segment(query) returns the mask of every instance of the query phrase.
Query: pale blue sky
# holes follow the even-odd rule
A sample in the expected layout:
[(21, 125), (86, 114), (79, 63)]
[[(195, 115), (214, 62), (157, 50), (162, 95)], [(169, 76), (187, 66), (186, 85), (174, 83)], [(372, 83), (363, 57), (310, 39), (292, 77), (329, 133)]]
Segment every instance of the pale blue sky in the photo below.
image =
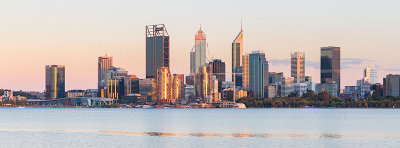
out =
[(265, 52), (270, 63), (270, 71), (283, 71), (286, 76), (290, 76), (289, 70), (291, 66), (282, 63), (290, 58), (290, 52), (299, 50), (306, 52), (306, 59), (309, 64), (306, 69), (306, 75), (312, 75), (315, 81), (319, 82), (319, 71), (318, 66), (321, 46), (341, 46), (342, 60), (342, 84), (349, 85), (354, 85), (356, 80), (361, 78), (362, 68), (369, 64), (377, 64), (379, 68), (380, 81), (384, 74), (393, 73), (399, 73), (400, 67), (398, 63), (400, 31), (400, 1), (388, 0), (286, 0), (279, 1), (273, 0), (248, 1), (222, 0), (183, 1), (171, 0), (167, 1), (95, 0), (5, 0), (0, 2), (0, 48), (2, 60), (0, 78), (0, 88), (6, 88), (18, 90), (44, 90), (44, 65), (49, 64), (61, 64), (66, 65), (67, 89), (79, 89), (96, 88), (97, 82), (97, 57), (103, 55), (107, 49), (109, 55), (114, 57), (116, 66), (125, 67), (130, 73), (143, 77), (145, 65), (145, 25), (164, 23), (171, 37), (171, 73), (189, 73), (189, 52), (194, 43), (194, 36), (201, 22), (210, 48), (209, 57), (219, 58), (227, 63), (227, 70), (230, 71), (230, 55), (231, 43), (236, 35), (240, 30), (240, 19), (243, 19), (244, 31), (244, 51), (261, 50)]

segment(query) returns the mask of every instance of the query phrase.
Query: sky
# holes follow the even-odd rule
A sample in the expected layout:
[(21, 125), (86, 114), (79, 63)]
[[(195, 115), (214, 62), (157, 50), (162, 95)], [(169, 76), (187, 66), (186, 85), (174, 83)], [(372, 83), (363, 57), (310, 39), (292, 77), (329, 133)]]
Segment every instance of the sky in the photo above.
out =
[(0, 72), (0, 89), (44, 91), (45, 87), (45, 65), (58, 64), (66, 66), (66, 90), (75, 89), (92, 89), (97, 87), (97, 58), (106, 54), (114, 57), (114, 66), (126, 68), (130, 73), (145, 78), (145, 26), (153, 24), (165, 24), (170, 37), (170, 68), (172, 73), (189, 73), (189, 53), (194, 44), (194, 37), (200, 25), (207, 36), (209, 59), (221, 59), (226, 62), (228, 73), (231, 68), (231, 44), (240, 30), (240, 20), (243, 19), (244, 39), (244, 52), (248, 53), (254, 50), (260, 50), (266, 53), (266, 57), (269, 62), (269, 71), (278, 72), (284, 72), (284, 76), (290, 76), (290, 52), (304, 51), (306, 56), (306, 75), (312, 76), (315, 82), (320, 82), (320, 47), (329, 46), (341, 46), (342, 67), (341, 72), (342, 89), (345, 85), (355, 85), (357, 80), (362, 78), (362, 68), (368, 65), (377, 65), (380, 82), (386, 74), (396, 74), (400, 72), (400, 65), (398, 61), (400, 45), (400, 8), (400, 1), (390, 0), (282, 0), (204, 0), (200, 1), (182, 0), (170, 0), (166, 1), (156, 0), (146, 1), (124, 0), (81, 0), (77, 1), (65, 0), (1, 0), (0, 5), (0, 53), (1, 57)]

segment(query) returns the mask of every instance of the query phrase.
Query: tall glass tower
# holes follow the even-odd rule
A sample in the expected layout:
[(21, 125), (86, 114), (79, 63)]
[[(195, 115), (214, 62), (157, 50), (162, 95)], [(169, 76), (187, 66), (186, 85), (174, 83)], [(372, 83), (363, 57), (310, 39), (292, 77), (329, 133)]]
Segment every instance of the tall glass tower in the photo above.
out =
[(269, 77), (268, 62), (265, 57), (265, 53), (264, 53), (260, 51), (253, 51), (253, 53), (249, 54), (249, 90), (254, 92), (253, 93), (253, 97), (267, 97), (268, 95), (268, 89)]
[(195, 36), (195, 41), (194, 52), (191, 52), (191, 57), (190, 55), (191, 61), (191, 73), (198, 73), (201, 66), (205, 66), (206, 64), (206, 49), (207, 51), (206, 37), (205, 33), (202, 31), (201, 26), (200, 28), (196, 35)]
[(45, 89), (46, 87), (45, 97), (48, 99), (54, 99), (61, 98), (65, 98), (65, 66), (61, 65), (46, 65), (45, 69), (46, 73), (45, 76), (46, 82)]
[(340, 94), (340, 47), (334, 47), (330, 46), (328, 47), (321, 47), (321, 83), (323, 84), (327, 83), (334, 82), (337, 84), (337, 93)]
[[(232, 44), (232, 73), (236, 73), (238, 68), (242, 66), (242, 62), (243, 46), (243, 30), (241, 27), (241, 30), (234, 40)], [(235, 77), (232, 77), (232, 82), (234, 78)]]
[(167, 67), (169, 70), (169, 36), (164, 24), (159, 24), (155, 25), (152, 25), (146, 26), (146, 78), (155, 78), (157, 74), (157, 69), (161, 67)]

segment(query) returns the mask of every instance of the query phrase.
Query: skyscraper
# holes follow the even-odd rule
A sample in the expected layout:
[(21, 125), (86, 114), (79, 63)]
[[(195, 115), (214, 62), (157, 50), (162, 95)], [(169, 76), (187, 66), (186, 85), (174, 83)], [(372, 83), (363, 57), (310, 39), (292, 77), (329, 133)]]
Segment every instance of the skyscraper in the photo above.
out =
[(106, 79), (107, 75), (107, 72), (112, 68), (113, 64), (113, 58), (108, 56), (100, 56), (102, 57), (98, 57), (98, 90), (99, 94), (103, 94), (103, 96), (99, 95), (99, 96), (104, 97), (104, 91), (107, 83)]
[(157, 69), (161, 67), (165, 67), (169, 69), (169, 40), (169, 36), (164, 24), (158, 24), (156, 25), (152, 25), (146, 26), (146, 78), (155, 78), (157, 73)]
[(170, 99), (170, 91), (172, 90), (169, 90), (170, 81), (170, 73), (168, 68), (166, 67), (160, 67), (157, 72), (158, 72), (156, 76), (157, 76), (156, 82), (157, 84), (157, 98), (156, 102), (159, 104), (163, 104), (169, 101)]
[(222, 89), (222, 82), (225, 81), (225, 76), (226, 78), (225, 73), (225, 62), (221, 62), (223, 61), (219, 59), (215, 59), (208, 64), (211, 66), (212, 66), (212, 71), (214, 76), (216, 76), (216, 78), (218, 81), (218, 91), (221, 91)]
[(294, 83), (304, 83), (305, 79), (304, 80), (305, 74), (305, 56), (304, 52), (295, 52), (291, 54), (291, 77), (295, 78), (294, 79)]
[(211, 89), (212, 83), (212, 71), (211, 66), (207, 65), (208, 66), (203, 66), (199, 68), (199, 73), (196, 74), (195, 88), (197, 92), (196, 93), (197, 96), (203, 99), (204, 103), (206, 98), (212, 95)]
[(202, 32), (201, 27), (195, 36), (195, 40), (194, 53), (192, 51), (191, 54), (190, 58), (191, 64), (190, 62), (191, 68), (191, 73), (196, 73), (198, 72), (200, 67), (206, 65), (206, 51), (207, 47), (206, 40), (206, 36), (204, 32)]
[[(242, 62), (243, 46), (243, 30), (241, 27), (241, 30), (234, 40), (232, 44), (232, 73), (236, 73), (237, 72), (237, 68), (242, 66)], [(232, 82), (234, 79), (234, 77), (232, 77)]]
[(176, 102), (180, 100), (178, 99), (183, 99), (185, 96), (185, 90), (184, 79), (184, 75), (182, 74), (174, 74), (171, 79), (172, 82), (170, 82), (171, 88), (171, 102)]
[(253, 92), (253, 97), (267, 97), (268, 95), (268, 84), (269, 80), (268, 63), (263, 52), (259, 51), (253, 51), (253, 53), (249, 54), (249, 90)]
[(45, 97), (48, 99), (65, 98), (65, 66), (61, 65), (46, 65), (45, 69), (46, 73), (45, 75), (46, 79), (46, 83), (45, 88), (46, 88)]
[(337, 97), (340, 93), (340, 67), (340, 47), (334, 47), (331, 46), (327, 47), (321, 47), (321, 83), (323, 84), (331, 82), (335, 82), (337, 86)]

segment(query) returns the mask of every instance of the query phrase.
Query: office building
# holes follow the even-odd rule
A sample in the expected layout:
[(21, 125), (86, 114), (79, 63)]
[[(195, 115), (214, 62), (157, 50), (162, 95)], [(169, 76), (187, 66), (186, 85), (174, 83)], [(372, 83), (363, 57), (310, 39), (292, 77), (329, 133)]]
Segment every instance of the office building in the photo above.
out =
[(190, 61), (191, 61), (190, 65), (191, 69), (191, 73), (198, 73), (200, 67), (206, 65), (206, 52), (207, 48), (206, 37), (205, 33), (201, 30), (201, 27), (195, 36), (195, 40), (194, 51), (191, 52)]
[(291, 77), (295, 78), (294, 79), (294, 83), (304, 83), (305, 81), (305, 56), (304, 52), (295, 52), (291, 54)]
[(383, 90), (384, 96), (393, 97), (399, 97), (400, 95), (400, 75), (397, 74), (395, 75), (390, 74), (383, 78)]
[(335, 82), (337, 86), (337, 91), (336, 95), (337, 97), (340, 92), (340, 88), (341, 84), (340, 79), (340, 53), (340, 47), (334, 47), (331, 46), (327, 47), (321, 47), (321, 84), (329, 83), (331, 82)]
[(200, 97), (205, 103), (205, 98), (212, 95), (211, 89), (212, 85), (212, 71), (211, 66), (203, 66), (199, 68), (199, 73), (196, 74), (196, 78), (195, 85), (196, 93), (197, 97)]
[(158, 67), (156, 83), (157, 83), (157, 98), (156, 103), (159, 104), (163, 104), (167, 102), (170, 102), (170, 92), (171, 90), (169, 89), (170, 81), (170, 73), (168, 67), (160, 67), (159, 69)]
[(157, 75), (157, 70), (161, 67), (167, 67), (169, 70), (170, 61), (169, 57), (170, 51), (169, 47), (170, 39), (167, 31), (164, 24), (159, 24), (157, 25), (152, 25), (146, 26), (146, 78), (155, 78)]
[(113, 66), (113, 58), (109, 56), (100, 56), (102, 57), (98, 57), (98, 89), (100, 93), (103, 92), (104, 94), (104, 90), (106, 86), (107, 80), (106, 81), (107, 73)]
[(173, 86), (171, 86), (171, 102), (177, 102), (181, 99), (185, 98), (185, 92), (184, 75), (182, 74), (174, 74), (172, 77), (172, 82), (169, 83)]
[[(243, 30), (241, 27), (241, 30), (234, 40), (232, 44), (232, 73), (235, 73), (237, 68), (242, 66), (242, 62), (243, 48)], [(235, 76), (232, 76), (232, 81), (234, 81)]]
[(268, 84), (269, 80), (268, 63), (263, 52), (259, 51), (253, 51), (249, 56), (249, 90), (253, 92), (253, 97), (260, 97), (260, 98), (269, 96), (268, 95)]
[(221, 91), (222, 89), (222, 82), (225, 81), (226, 77), (225, 72), (225, 62), (221, 62), (223, 61), (219, 59), (215, 59), (208, 63), (212, 68), (212, 72), (214, 76), (215, 76), (218, 81), (218, 91)]
[(45, 97), (48, 99), (54, 99), (61, 98), (65, 98), (65, 66), (61, 65), (46, 65), (45, 70), (46, 74), (45, 75), (46, 78), (45, 83), (45, 89), (46, 89), (45, 93)]

